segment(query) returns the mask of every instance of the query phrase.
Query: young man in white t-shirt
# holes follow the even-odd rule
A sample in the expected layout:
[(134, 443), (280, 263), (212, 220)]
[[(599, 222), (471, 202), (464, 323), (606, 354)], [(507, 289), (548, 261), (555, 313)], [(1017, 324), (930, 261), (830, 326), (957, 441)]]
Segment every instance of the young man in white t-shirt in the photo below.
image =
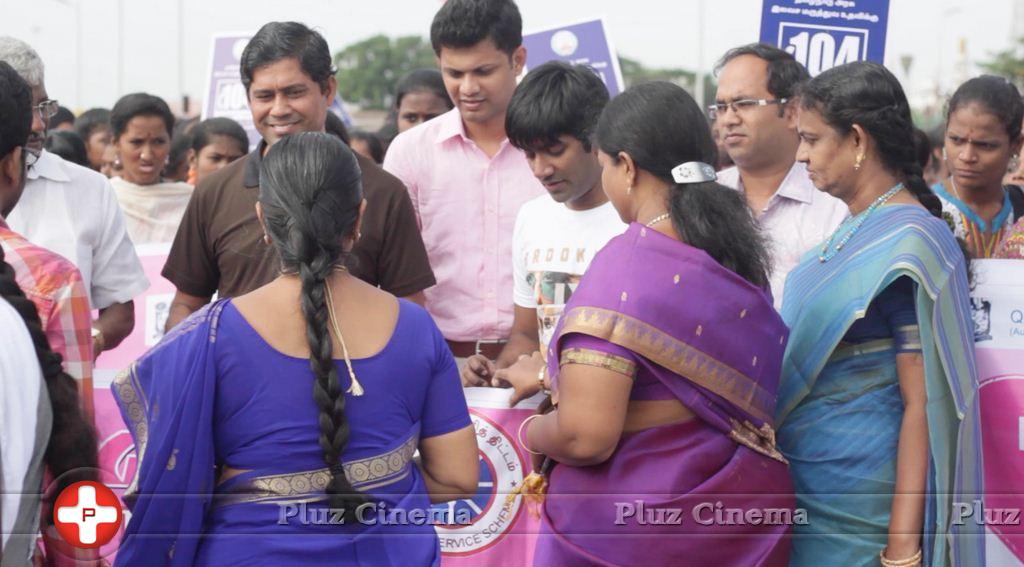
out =
[(590, 68), (550, 61), (529, 72), (517, 88), (509, 104), (506, 119), (506, 129), (510, 143), (524, 151), (533, 172), (550, 193), (524, 203), (518, 213), (513, 234), (514, 321), (508, 342), (494, 362), (482, 355), (471, 356), (462, 370), (463, 385), (505, 385), (491, 382), (496, 372), (516, 362), (522, 356), (544, 351), (563, 308), (597, 252), (612, 238), (624, 232), (626, 228), (603, 191), (596, 147), (591, 142), (592, 132), (609, 97), (603, 82)]

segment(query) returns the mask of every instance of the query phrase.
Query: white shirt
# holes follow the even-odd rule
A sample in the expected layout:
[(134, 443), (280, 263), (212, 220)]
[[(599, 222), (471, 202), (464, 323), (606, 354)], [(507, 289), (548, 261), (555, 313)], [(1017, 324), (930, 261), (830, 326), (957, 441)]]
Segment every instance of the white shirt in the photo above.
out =
[[(22, 503), (22, 494), (37, 492), (39, 487), (25, 487), (24, 483), (36, 453), (37, 427), (41, 425), (49, 431), (50, 424), (39, 422), (39, 405), (42, 392), (43, 380), (35, 349), (21, 317), (7, 301), (0, 297), (0, 452), (2, 476), (0, 480), (0, 506), (2, 513), (0, 520), (0, 533), (5, 546), (15, 525)], [(31, 499), (26, 499), (25, 503), (32, 506)]]
[[(849, 214), (849, 210), (844, 202), (814, 187), (803, 163), (794, 162), (793, 166), (763, 210), (756, 213), (759, 223), (769, 239), (772, 258), (772, 271), (770, 283), (776, 310), (781, 308), (785, 281), (789, 272), (798, 265), (805, 254), (828, 238)], [(738, 168), (732, 167), (718, 172), (718, 183), (744, 192)]]
[(7, 219), (9, 226), (32, 243), (57, 253), (72, 262), (79, 270), (89, 292), (92, 309), (100, 309), (126, 302), (148, 289), (149, 283), (126, 230), (124, 218), (113, 189), (105, 177), (97, 172), (66, 161), (44, 150), (29, 172), (23, 195)]
[(517, 306), (537, 309), (540, 346), (540, 352), (544, 353), (562, 311), (595, 255), (610, 240), (627, 229), (610, 202), (586, 211), (575, 211), (555, 201), (548, 195), (543, 195), (523, 204), (517, 215), (512, 239), (513, 247), (513, 301)]

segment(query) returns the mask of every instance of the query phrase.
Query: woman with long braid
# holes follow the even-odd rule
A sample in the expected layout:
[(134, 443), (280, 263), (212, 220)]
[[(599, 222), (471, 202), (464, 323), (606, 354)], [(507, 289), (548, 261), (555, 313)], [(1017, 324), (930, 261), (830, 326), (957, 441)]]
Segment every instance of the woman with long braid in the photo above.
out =
[(130, 564), (219, 565), (223, 564), (380, 565), (431, 565), (440, 562), (439, 544), (430, 520), (437, 519), (429, 504), (475, 494), (478, 476), (477, 448), (456, 366), (444, 339), (424, 309), (357, 280), (344, 269), (346, 257), (358, 237), (364, 203), (357, 160), (344, 143), (325, 133), (300, 133), (285, 138), (270, 148), (262, 162), (258, 215), (265, 230), (265, 241), (276, 248), (281, 262), (281, 277), (249, 294), (212, 304), (187, 319), (115, 382), (115, 393), (139, 450), (139, 471), (130, 493), (133, 515), (117, 560)]
[(910, 107), (897, 79), (880, 64), (860, 62), (836, 67), (815, 77), (802, 88), (797, 123), (801, 142), (796, 159), (805, 163), (814, 186), (846, 202), (852, 216), (790, 273), (785, 286), (782, 315), (791, 332), (783, 363), (777, 413), (779, 447), (790, 463), (799, 508), (806, 509), (810, 522), (794, 527), (792, 565), (916, 565), (984, 565), (973, 537), (949, 537), (953, 504), (979, 490), (977, 454), (970, 428), (976, 424), (976, 377), (965, 252), (941, 216), (941, 205), (925, 184), (915, 157)]

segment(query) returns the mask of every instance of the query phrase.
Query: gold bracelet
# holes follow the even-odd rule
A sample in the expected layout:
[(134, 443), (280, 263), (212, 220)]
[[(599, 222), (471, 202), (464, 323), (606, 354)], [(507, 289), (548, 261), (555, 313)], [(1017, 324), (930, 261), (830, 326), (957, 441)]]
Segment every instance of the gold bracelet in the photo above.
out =
[(542, 416), (542, 414), (535, 414), (524, 419), (518, 429), (517, 439), (521, 447), (529, 453), (535, 455), (543, 455), (543, 453), (537, 452), (530, 449), (524, 440), (522, 435), (524, 427), (533, 419), (538, 418)]
[(547, 395), (550, 395), (550, 390), (546, 387), (545, 380), (546, 369), (546, 365), (543, 365), (539, 370), (537, 379), (540, 387), (540, 391)]
[(922, 564), (923, 556), (923, 551), (919, 548), (917, 552), (912, 556), (904, 559), (888, 559), (885, 554), (887, 549), (885, 546), (879, 555), (882, 567), (915, 567)]

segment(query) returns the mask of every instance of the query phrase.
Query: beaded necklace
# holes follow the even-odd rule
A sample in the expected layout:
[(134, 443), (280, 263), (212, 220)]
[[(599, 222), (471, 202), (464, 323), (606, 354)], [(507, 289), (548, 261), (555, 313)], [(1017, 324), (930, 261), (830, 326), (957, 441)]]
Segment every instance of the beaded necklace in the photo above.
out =
[[(855, 217), (850, 217), (843, 221), (840, 225), (825, 242), (819, 255), (819, 262), (823, 263), (832, 259), (846, 244), (864, 223), (874, 210), (884, 204), (904, 188), (903, 183), (898, 184), (880, 196), (864, 211)], [(831, 247), (833, 241), (838, 233), (842, 232), (849, 223), (851, 227), (837, 244), (833, 250)]]

